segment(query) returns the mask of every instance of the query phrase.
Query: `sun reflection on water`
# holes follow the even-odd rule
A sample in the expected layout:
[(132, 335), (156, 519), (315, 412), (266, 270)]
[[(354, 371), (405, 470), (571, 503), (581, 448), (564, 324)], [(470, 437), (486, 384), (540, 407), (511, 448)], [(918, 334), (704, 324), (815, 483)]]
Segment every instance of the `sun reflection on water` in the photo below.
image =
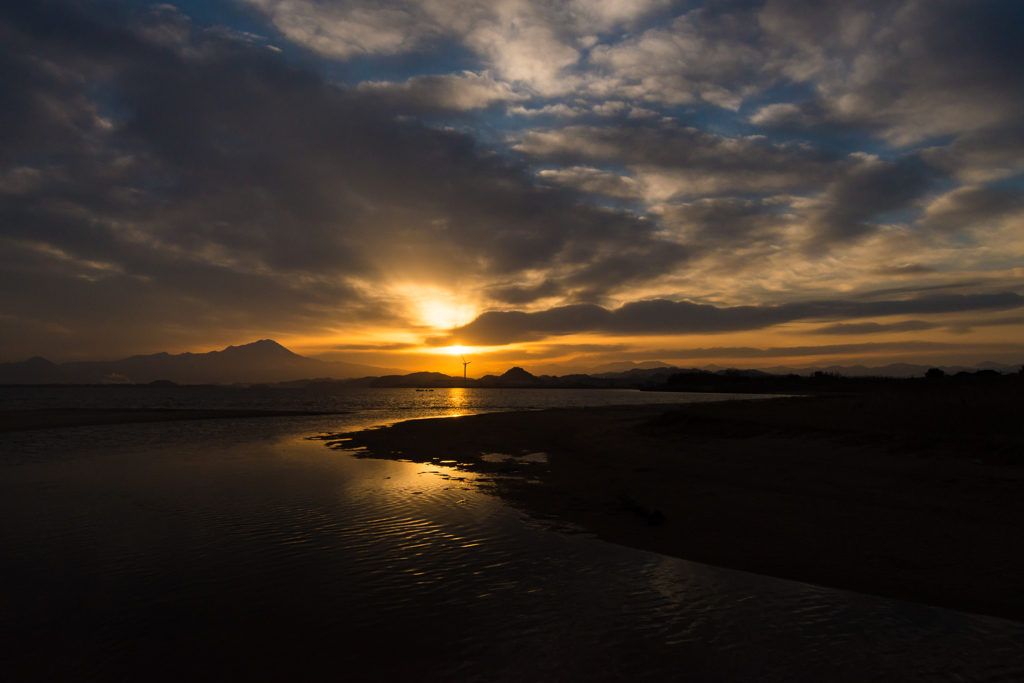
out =
[(467, 404), (467, 391), (463, 388), (453, 388), (449, 390), (447, 403), (450, 408), (457, 408), (455, 409), (464, 408)]

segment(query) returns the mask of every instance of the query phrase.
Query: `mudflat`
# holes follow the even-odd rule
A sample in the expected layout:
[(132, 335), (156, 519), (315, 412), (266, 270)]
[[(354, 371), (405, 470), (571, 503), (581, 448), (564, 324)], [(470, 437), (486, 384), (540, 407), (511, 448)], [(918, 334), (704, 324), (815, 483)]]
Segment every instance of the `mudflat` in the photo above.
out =
[[(534, 517), (575, 525), (611, 542), (717, 566), (993, 616), (1024, 620), (1024, 445), (1015, 407), (995, 399), (986, 419), (965, 410), (959, 398), (944, 396), (860, 396), (803, 397), (704, 404), (588, 408), (507, 413), (408, 421), (385, 428), (324, 437), (334, 449), (356, 449), (356, 456), (412, 460), (425, 463), (456, 460), (460, 469), (481, 473), (478, 483)], [(659, 509), (665, 521), (644, 515)]]
[(342, 414), (337, 411), (330, 412), (314, 411), (226, 409), (25, 409), (21, 410), (0, 410), (0, 432), (6, 432), (86, 426), (180, 421), (187, 420), (270, 417)]

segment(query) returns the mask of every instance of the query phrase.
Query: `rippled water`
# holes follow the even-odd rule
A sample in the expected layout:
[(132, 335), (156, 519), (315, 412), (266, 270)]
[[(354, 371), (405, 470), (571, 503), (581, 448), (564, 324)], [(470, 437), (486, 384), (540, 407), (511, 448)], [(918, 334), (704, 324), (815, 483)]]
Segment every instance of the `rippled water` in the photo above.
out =
[(349, 427), (366, 417), (340, 416), (98, 427), (0, 436), (0, 665), (8, 680), (190, 680), (686, 681), (1012, 681), (1024, 679), (1024, 625), (724, 570), (607, 544), (584, 535), (551, 531), (557, 520), (533, 521), (472, 489), (470, 475), (439, 466), (357, 459), (302, 437)]

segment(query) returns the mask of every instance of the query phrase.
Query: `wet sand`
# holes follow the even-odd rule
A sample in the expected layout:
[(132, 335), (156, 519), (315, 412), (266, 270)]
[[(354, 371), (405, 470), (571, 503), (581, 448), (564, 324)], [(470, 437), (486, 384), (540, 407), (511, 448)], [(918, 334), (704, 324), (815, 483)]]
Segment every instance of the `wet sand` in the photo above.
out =
[[(942, 433), (941, 415), (928, 417), (941, 426), (925, 428), (903, 419), (866, 427), (863, 411), (886, 410), (885, 402), (863, 397), (808, 397), (676, 406), (640, 406), (505, 413), (403, 422), (387, 428), (331, 436), (331, 448), (366, 448), (355, 455), (439, 464), (443, 460), (458, 461), (458, 468), (483, 474), (481, 484), (514, 506), (554, 525), (575, 525), (615, 543), (703, 563), (814, 584), (1024, 621), (1024, 442), (1017, 433)], [(636, 508), (659, 509), (667, 521), (651, 526)], [(502, 462), (494, 453), (518, 456), (545, 452), (547, 463), (537, 456)]]
[(87, 426), (216, 419), (345, 414), (349, 411), (328, 411), (259, 410), (185, 409), (29, 409), (25, 410), (0, 410), (0, 432), (7, 432)]

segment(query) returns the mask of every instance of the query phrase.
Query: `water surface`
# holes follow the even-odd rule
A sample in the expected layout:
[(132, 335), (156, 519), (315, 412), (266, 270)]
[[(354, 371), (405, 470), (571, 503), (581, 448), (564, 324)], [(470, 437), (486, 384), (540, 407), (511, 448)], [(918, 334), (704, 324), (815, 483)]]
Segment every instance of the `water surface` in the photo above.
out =
[(558, 520), (531, 520), (472, 488), (472, 475), (443, 467), (355, 458), (304, 437), (364, 423), (365, 415), (92, 427), (0, 435), (0, 666), (15, 680), (180, 680), (184, 679), (522, 681), (876, 681), (1008, 681), (1024, 679), (1024, 625), (725, 570), (625, 548), (559, 529)]
[(499, 389), (463, 388), (424, 390), (394, 388), (284, 389), (190, 386), (168, 387), (130, 386), (66, 386), (56, 387), (0, 386), (0, 409), (45, 408), (154, 408), (360, 411), (385, 420), (512, 410), (583, 407), (607, 405), (641, 405), (683, 403), (758, 398), (758, 395), (669, 392), (645, 392), (627, 389)]

